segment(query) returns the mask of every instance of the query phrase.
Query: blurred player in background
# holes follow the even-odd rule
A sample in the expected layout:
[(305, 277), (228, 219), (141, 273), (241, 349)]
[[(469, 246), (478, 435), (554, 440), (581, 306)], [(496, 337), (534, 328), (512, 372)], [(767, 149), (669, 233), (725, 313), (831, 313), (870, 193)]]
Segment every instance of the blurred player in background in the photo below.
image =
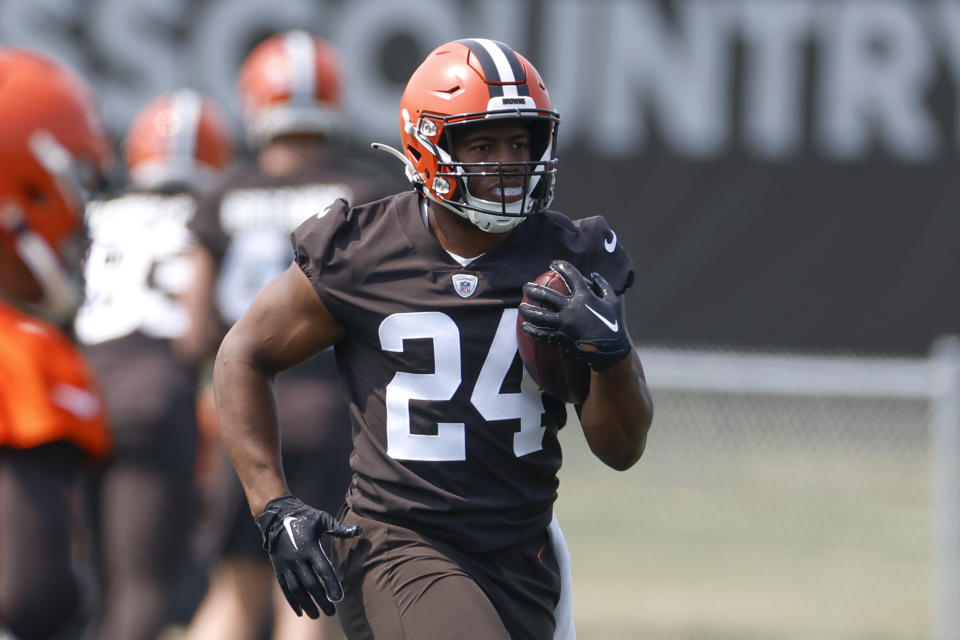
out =
[[(555, 191), (558, 116), (536, 68), (505, 44), (485, 39), (466, 39), (438, 46), (411, 76), (400, 103), (401, 159), (415, 188), (365, 205), (338, 202), (324, 216), (307, 219), (292, 235), (298, 261), (263, 289), (225, 338), (215, 359), (214, 380), (221, 436), (240, 477), (280, 583), (294, 609), (312, 617), (335, 612), (350, 640), (457, 637), (462, 640), (545, 640), (555, 635), (563, 571), (549, 534), (561, 455), (558, 433), (567, 418), (564, 404), (539, 391), (517, 357), (518, 313), (526, 335), (574, 352), (590, 369), (590, 392), (576, 410), (591, 451), (610, 468), (627, 469), (641, 457), (653, 414), (641, 364), (624, 325), (621, 296), (634, 280), (634, 264), (602, 216), (573, 220), (547, 209)], [(353, 477), (344, 507), (337, 516), (294, 496), (277, 451), (278, 431), (272, 377), (333, 344), (354, 427)], [(572, 293), (569, 297), (530, 283), (550, 266), (562, 276)], [(523, 294), (544, 306), (520, 304)]]
[[(249, 142), (256, 151), (256, 165), (226, 181), (213, 197), (206, 199), (192, 224), (206, 253), (219, 267), (216, 298), (222, 318), (230, 325), (240, 317), (263, 286), (292, 263), (289, 233), (307, 218), (321, 215), (337, 198), (364, 202), (388, 192), (377, 173), (368, 167), (352, 166), (339, 149), (341, 75), (336, 53), (327, 41), (299, 30), (274, 35), (254, 48), (241, 66), (238, 83), (243, 118)], [(210, 588), (189, 629), (189, 637), (201, 640), (218, 637), (240, 640), (258, 638), (273, 620), (273, 637), (282, 640), (330, 638), (335, 626), (298, 617), (285, 605), (257, 531), (250, 521), (241, 488), (232, 468), (225, 463), (222, 504), (230, 505), (230, 512), (222, 517), (222, 557), (211, 577)], [(350, 475), (347, 461), (351, 448), (349, 419), (337, 377), (333, 352), (328, 350), (277, 378), (276, 391), (279, 399), (283, 457), (288, 481), (314, 503), (335, 511), (343, 501)]]
[(110, 439), (102, 404), (87, 365), (71, 342), (54, 326), (68, 323), (82, 295), (77, 276), (82, 249), (81, 216), (88, 189), (101, 178), (110, 161), (110, 148), (85, 82), (60, 65), (27, 51), (0, 48), (0, 636), (5, 629), (23, 640), (51, 638), (72, 618), (81, 598), (74, 567), (76, 481), (86, 459), (103, 460), (110, 452)]
[(91, 639), (152, 640), (169, 620), (174, 587), (188, 560), (196, 506), (194, 467), (197, 443), (196, 402), (198, 366), (217, 344), (208, 318), (191, 310), (205, 301), (189, 299), (192, 282), (209, 280), (212, 265), (196, 259), (190, 250), (195, 242), (187, 226), (195, 215), (198, 195), (211, 188), (232, 157), (230, 133), (225, 116), (211, 99), (186, 88), (156, 98), (137, 115), (125, 138), (123, 152), (132, 188), (115, 198), (90, 202), (85, 213), (91, 244), (84, 269), (87, 295), (75, 321), (75, 330), (104, 387), (115, 445), (114, 459), (97, 477), (89, 494), (101, 591), (86, 635)]

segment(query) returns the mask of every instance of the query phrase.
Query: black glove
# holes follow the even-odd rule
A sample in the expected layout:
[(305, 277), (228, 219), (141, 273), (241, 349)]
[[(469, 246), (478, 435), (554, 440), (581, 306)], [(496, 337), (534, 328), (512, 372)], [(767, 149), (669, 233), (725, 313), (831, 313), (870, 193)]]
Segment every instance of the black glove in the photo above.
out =
[(555, 259), (549, 267), (562, 277), (571, 293), (566, 296), (547, 287), (531, 283), (524, 284), (523, 293), (528, 299), (541, 305), (520, 303), (519, 313), (523, 320), (522, 329), (528, 336), (571, 351), (594, 371), (604, 371), (631, 353), (632, 347), (624, 326), (621, 303), (609, 283), (596, 272), (591, 274), (599, 295), (592, 284), (569, 262)]
[(320, 616), (314, 601), (328, 617), (335, 614), (334, 603), (343, 599), (343, 590), (330, 561), (321, 545), (320, 536), (324, 534), (339, 537), (356, 537), (362, 532), (361, 527), (344, 525), (327, 513), (309, 506), (291, 495), (286, 495), (274, 499), (267, 503), (263, 513), (255, 518), (284, 596), (298, 616), (304, 611), (308, 617), (315, 619)]

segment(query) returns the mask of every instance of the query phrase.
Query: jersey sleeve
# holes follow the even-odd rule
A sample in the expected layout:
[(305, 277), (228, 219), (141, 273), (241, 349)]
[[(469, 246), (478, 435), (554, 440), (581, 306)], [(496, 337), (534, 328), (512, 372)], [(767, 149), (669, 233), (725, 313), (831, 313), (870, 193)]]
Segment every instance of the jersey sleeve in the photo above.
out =
[[(331, 307), (330, 284), (329, 279), (335, 276), (330, 265), (336, 251), (336, 244), (340, 238), (349, 232), (350, 206), (346, 200), (339, 198), (320, 214), (311, 217), (296, 228), (290, 236), (298, 266), (309, 279), (314, 288), (328, 306)], [(335, 308), (328, 309), (336, 316)], [(342, 269), (337, 268), (337, 273), (342, 273)]]
[(589, 277), (591, 273), (596, 272), (609, 282), (618, 295), (622, 295), (633, 283), (635, 276), (635, 269), (633, 260), (603, 216), (594, 216), (574, 221), (574, 225), (580, 229), (578, 241), (581, 245), (580, 249), (584, 257), (584, 262), (580, 270), (584, 275)]

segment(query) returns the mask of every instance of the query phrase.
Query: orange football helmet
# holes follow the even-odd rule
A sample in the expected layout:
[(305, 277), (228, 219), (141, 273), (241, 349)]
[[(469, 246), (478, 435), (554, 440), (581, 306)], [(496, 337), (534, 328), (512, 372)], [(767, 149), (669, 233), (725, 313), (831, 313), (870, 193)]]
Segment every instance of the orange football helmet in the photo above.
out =
[(202, 191), (212, 187), (217, 177), (228, 165), (232, 158), (231, 136), (225, 115), (214, 101), (190, 89), (181, 89), (172, 93), (159, 96), (142, 109), (129, 128), (124, 144), (124, 156), (131, 182), (138, 188), (146, 190), (175, 189)]
[[(559, 119), (540, 75), (529, 61), (501, 42), (477, 38), (449, 42), (435, 49), (413, 73), (401, 97), (400, 126), (403, 150), (407, 163), (407, 175), (428, 197), (468, 219), (484, 231), (499, 233), (513, 228), (527, 216), (547, 208), (555, 192), (557, 160), (556, 141)], [(451, 128), (490, 119), (519, 119), (527, 125), (531, 138), (531, 160), (524, 162), (462, 163), (452, 156)], [(466, 181), (467, 169), (479, 170), (481, 175), (503, 176), (505, 168), (512, 174), (525, 176), (526, 186), (524, 197), (516, 202), (482, 200), (470, 194)]]
[(278, 136), (301, 133), (314, 134), (330, 134), (340, 125), (340, 65), (335, 49), (327, 41), (301, 30), (294, 30), (272, 36), (255, 47), (246, 58), (241, 68), (238, 82), (244, 122), (249, 138), (257, 147)]
[(86, 83), (67, 68), (38, 54), (18, 49), (0, 47), (0, 167), (0, 249), (13, 255), (28, 268), (42, 292), (42, 299), (26, 301), (37, 304), (34, 312), (54, 320), (65, 318), (74, 311), (80, 299), (79, 287), (71, 278), (71, 269), (64, 264), (69, 241), (80, 228), (81, 216), (88, 190), (101, 181), (112, 160), (110, 145)]
[(130, 126), (123, 148), (123, 152), (131, 182), (139, 189), (152, 190), (180, 188), (192, 191), (202, 191), (212, 187), (218, 175), (230, 164), (233, 154), (227, 118), (214, 101), (190, 89), (182, 89), (157, 97), (141, 110)]

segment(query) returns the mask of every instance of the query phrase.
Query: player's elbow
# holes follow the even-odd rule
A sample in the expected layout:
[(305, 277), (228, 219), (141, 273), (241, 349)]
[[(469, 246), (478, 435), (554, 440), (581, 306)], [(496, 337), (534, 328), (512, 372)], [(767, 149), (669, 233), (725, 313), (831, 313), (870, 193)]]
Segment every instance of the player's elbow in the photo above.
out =
[(638, 415), (613, 419), (609, 417), (600, 423), (582, 422), (591, 451), (606, 465), (618, 471), (624, 471), (635, 465), (644, 453), (647, 436), (652, 420), (652, 411), (643, 411)]
[(629, 442), (621, 442), (616, 446), (612, 446), (602, 449), (594, 448), (593, 452), (604, 464), (613, 469), (619, 471), (626, 471), (635, 465), (641, 458), (645, 448), (646, 438), (645, 434), (635, 441)]

